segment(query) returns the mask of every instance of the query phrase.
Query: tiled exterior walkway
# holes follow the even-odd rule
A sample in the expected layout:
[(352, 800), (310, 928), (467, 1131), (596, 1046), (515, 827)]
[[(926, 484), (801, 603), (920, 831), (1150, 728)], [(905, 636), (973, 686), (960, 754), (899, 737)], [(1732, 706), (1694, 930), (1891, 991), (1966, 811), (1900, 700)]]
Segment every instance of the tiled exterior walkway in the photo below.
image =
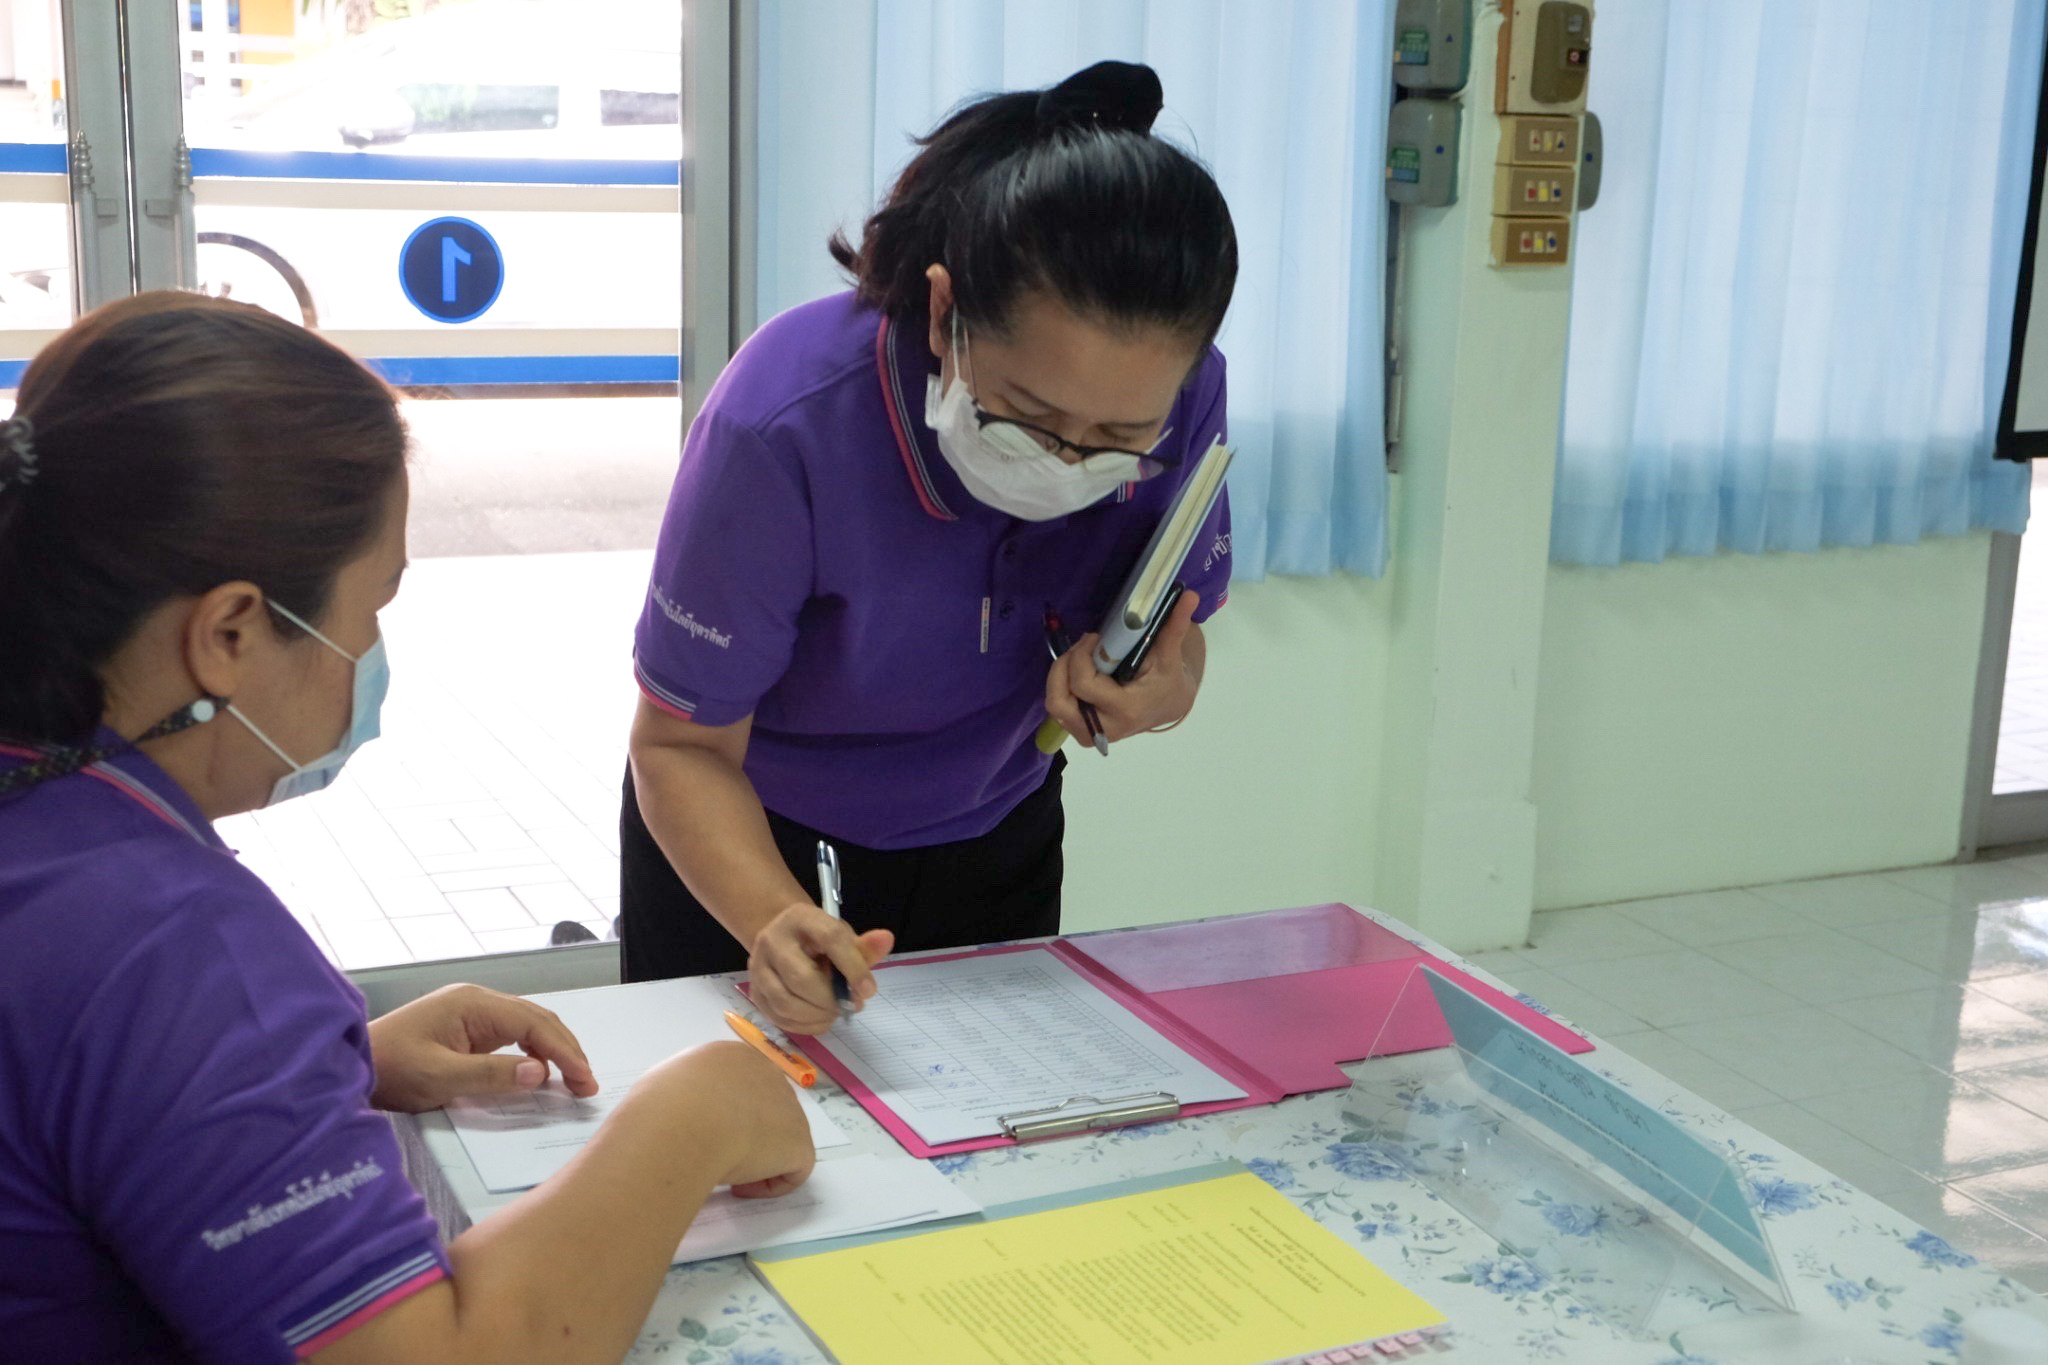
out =
[(418, 560), (383, 622), (394, 677), (381, 740), (363, 749), (329, 791), (219, 823), (224, 837), (273, 886), (339, 965), (350, 968), (541, 947), (556, 920), (580, 919), (602, 936), (617, 908), (617, 814), (627, 732), (636, 694), (630, 671), (631, 628), (651, 560), (647, 552)]

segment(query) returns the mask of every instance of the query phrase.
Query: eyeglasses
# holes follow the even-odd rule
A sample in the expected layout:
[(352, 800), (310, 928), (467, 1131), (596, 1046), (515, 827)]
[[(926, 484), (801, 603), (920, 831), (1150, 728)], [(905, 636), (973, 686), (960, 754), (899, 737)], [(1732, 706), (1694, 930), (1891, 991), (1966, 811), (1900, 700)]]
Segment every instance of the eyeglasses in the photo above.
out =
[[(1064, 451), (1073, 453), (1082, 465), (1094, 469), (1117, 466), (1121, 462), (1130, 462), (1130, 481), (1148, 479), (1179, 463), (1178, 458), (1154, 453), (1173, 428), (1164, 428), (1148, 449), (1142, 451), (1116, 446), (1090, 446), (1073, 443), (1047, 428), (1022, 420), (993, 414), (974, 401), (973, 412), (980, 429), (998, 449), (1013, 458), (1026, 459), (1043, 453), (1058, 457)], [(952, 317), (952, 337), (955, 348), (955, 363), (971, 375), (971, 366), (967, 360), (967, 338), (957, 313)]]
[(1133, 480), (1149, 478), (1177, 464), (1179, 458), (1153, 453), (1172, 431), (1171, 427), (1163, 430), (1150, 448), (1142, 451), (1122, 447), (1081, 445), (1069, 441), (1049, 429), (1018, 419), (1003, 417), (989, 412), (976, 404), (973, 409), (977, 423), (989, 439), (1014, 457), (1025, 458), (1040, 453), (1058, 456), (1063, 452), (1072, 452), (1083, 466), (1101, 467), (1117, 460), (1133, 461)]

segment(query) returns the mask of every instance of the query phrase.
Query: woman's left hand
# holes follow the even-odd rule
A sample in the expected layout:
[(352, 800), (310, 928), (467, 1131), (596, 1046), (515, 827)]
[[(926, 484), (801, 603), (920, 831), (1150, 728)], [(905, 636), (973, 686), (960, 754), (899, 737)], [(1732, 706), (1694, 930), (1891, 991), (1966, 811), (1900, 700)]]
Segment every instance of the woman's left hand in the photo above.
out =
[(1199, 640), (1192, 618), (1201, 598), (1192, 591), (1183, 591), (1135, 678), (1120, 686), (1096, 668), (1092, 658), (1100, 635), (1092, 632), (1080, 638), (1050, 669), (1046, 689), (1046, 712), (1085, 745), (1091, 740), (1078, 703), (1084, 700), (1094, 705), (1104, 733), (1111, 742), (1180, 722), (1190, 712), (1200, 685)]
[[(370, 1102), (379, 1109), (418, 1113), (442, 1107), (452, 1098), (533, 1089), (545, 1081), (552, 1061), (573, 1096), (586, 1097), (596, 1094), (599, 1086), (576, 1038), (555, 1014), (529, 1001), (474, 985), (449, 985), (369, 1023), (375, 1080)], [(516, 1044), (524, 1055), (496, 1055), (498, 1048)]]

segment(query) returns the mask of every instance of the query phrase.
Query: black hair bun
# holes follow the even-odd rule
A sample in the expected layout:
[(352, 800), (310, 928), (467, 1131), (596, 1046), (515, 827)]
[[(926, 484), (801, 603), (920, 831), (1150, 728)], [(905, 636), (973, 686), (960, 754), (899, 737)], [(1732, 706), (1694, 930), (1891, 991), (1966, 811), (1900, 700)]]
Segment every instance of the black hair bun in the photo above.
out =
[(1104, 60), (1076, 73), (1040, 94), (1037, 106), (1037, 121), (1042, 132), (1065, 127), (1097, 127), (1147, 134), (1163, 106), (1163, 88), (1155, 71), (1147, 65)]

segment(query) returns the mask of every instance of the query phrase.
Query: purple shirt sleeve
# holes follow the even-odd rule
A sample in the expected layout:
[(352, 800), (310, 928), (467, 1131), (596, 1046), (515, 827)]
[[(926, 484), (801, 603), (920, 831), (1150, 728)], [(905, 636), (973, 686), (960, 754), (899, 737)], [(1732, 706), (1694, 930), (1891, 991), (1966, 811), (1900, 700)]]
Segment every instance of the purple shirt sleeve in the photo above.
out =
[(281, 905), (254, 888), (226, 887), (166, 915), (108, 969), (56, 1065), (52, 1142), (70, 1203), (195, 1356), (206, 1361), (289, 1361), (322, 1347), (447, 1272), (446, 1256), (423, 1202), (406, 1179), (389, 1121), (367, 1105), (372, 1072), (360, 1000), (333, 974)]
[[(1198, 593), (1200, 598), (1193, 620), (1198, 624), (1208, 619), (1227, 602), (1231, 573), (1231, 531), (1228, 489), (1218, 499), (1182, 566), (1179, 578), (1185, 587)], [(1192, 459), (1199, 459), (1217, 439), (1227, 440), (1227, 388), (1224, 357), (1213, 346), (1199, 382), (1208, 392), (1187, 448)]]
[(811, 507), (803, 475), (794, 456), (774, 448), (751, 429), (707, 409), (692, 425), (658, 541), (650, 589), (635, 636), (636, 675), (645, 694), (664, 709), (707, 725), (727, 725), (746, 717), (787, 668), (797, 636), (799, 614), (810, 594), (813, 575)]

